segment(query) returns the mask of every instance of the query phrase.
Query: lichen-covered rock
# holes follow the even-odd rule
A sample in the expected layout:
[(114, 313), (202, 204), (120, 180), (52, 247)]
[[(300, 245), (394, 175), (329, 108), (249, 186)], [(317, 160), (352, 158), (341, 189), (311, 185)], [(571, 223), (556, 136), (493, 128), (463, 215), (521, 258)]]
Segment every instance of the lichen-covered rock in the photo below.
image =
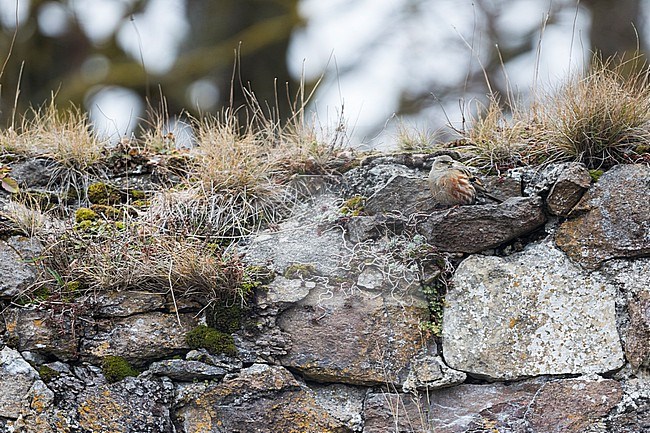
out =
[(635, 370), (643, 365), (650, 366), (650, 288), (648, 284), (650, 273), (650, 259), (637, 259), (633, 261), (611, 261), (604, 265), (601, 272), (608, 277), (613, 284), (619, 287), (621, 295), (619, 299), (626, 307), (627, 315), (622, 315), (620, 322), (620, 333), (623, 337), (625, 354), (628, 361)]
[(227, 370), (223, 368), (211, 365), (198, 361), (174, 359), (170, 359), (152, 363), (149, 367), (147, 372), (159, 376), (166, 376), (173, 380), (190, 382), (195, 381), (218, 379), (222, 378), (226, 375)]
[(327, 221), (326, 209), (336, 211), (333, 196), (320, 196), (295, 218), (281, 224), (277, 232), (264, 234), (253, 240), (246, 258), (249, 264), (269, 266), (281, 275), (259, 292), (255, 307), (263, 312), (273, 312), (273, 322), (269, 327), (277, 326), (288, 343), (277, 357), (282, 365), (299, 371), (307, 377), (319, 381), (360, 384), (402, 383), (406, 377), (410, 360), (424, 344), (418, 324), (429, 319), (427, 303), (420, 291), (417, 276), (391, 255), (378, 248), (348, 247), (340, 229), (322, 221)]
[(498, 384), (480, 385), (463, 385), (435, 390), (419, 395), (372, 392), (367, 396), (364, 405), (365, 433), (383, 433), (387, 432), (412, 433), (426, 433), (433, 432), (440, 433), (499, 432), (526, 432), (524, 416), (527, 408), (536, 393), (542, 385), (541, 381), (515, 383), (511, 385)]
[(492, 204), (469, 206), (464, 206), (436, 212), (427, 217), (418, 225), (417, 230), (432, 244), (442, 251), (454, 252), (473, 253), (496, 247), (516, 238), (532, 232), (543, 225), (546, 219), (542, 209), (542, 200), (535, 197), (516, 197), (511, 198), (500, 204)]
[(38, 377), (38, 373), (23, 359), (17, 351), (8, 347), (4, 347), (0, 352), (0, 417), (17, 419), (21, 413), (24, 398), (26, 398), (34, 382)]
[(624, 361), (616, 325), (615, 302), (616, 288), (597, 274), (587, 274), (549, 243), (545, 242), (528, 246), (524, 251), (505, 258), (482, 256), (471, 256), (460, 264), (454, 277), (454, 285), (447, 294), (443, 323), (443, 350), (445, 361), (450, 367), (477, 376), (503, 380), (550, 374), (604, 373), (620, 368)]
[(432, 198), (427, 179), (424, 177), (415, 177), (395, 176), (381, 189), (368, 198), (363, 210), (370, 215), (379, 213), (396, 212), (406, 215), (412, 214), (418, 212), (427, 213), (433, 211), (437, 204)]
[(567, 379), (548, 382), (543, 385), (531, 403), (526, 413), (526, 419), (532, 431), (548, 433), (582, 433), (595, 422), (607, 415), (621, 400), (622, 392), (620, 384), (616, 381), (607, 379), (603, 380)]
[(402, 388), (404, 392), (414, 392), (417, 390), (431, 390), (456, 385), (462, 383), (466, 380), (467, 376), (464, 372), (451, 369), (444, 362), (440, 356), (429, 354), (429, 351), (425, 350), (412, 359), (408, 375), (404, 383)]
[[(401, 383), (405, 380), (409, 363), (423, 345), (419, 324), (429, 319), (425, 300), (416, 293), (416, 287), (408, 288), (408, 281), (391, 288), (391, 282), (377, 269), (366, 268), (358, 277), (355, 287), (345, 291), (319, 282), (304, 299), (280, 314), (277, 325), (289, 336), (292, 343), (287, 355), (281, 358), (282, 365), (298, 370), (307, 377), (322, 382), (339, 382), (355, 384), (366, 384)], [(370, 281), (361, 281), (371, 273), (376, 273), (376, 286), (369, 288)]]
[[(121, 356), (134, 365), (139, 366), (155, 360), (167, 357), (171, 357), (189, 349), (188, 345), (185, 339), (186, 333), (197, 325), (197, 319), (194, 314), (188, 313), (178, 315), (157, 312), (153, 312), (121, 318), (96, 320), (96, 332), (83, 338), (81, 343), (80, 356), (85, 360), (96, 363), (100, 362), (103, 357), (110, 355)], [(181, 325), (177, 322), (180, 317)]]
[(93, 299), (95, 310), (94, 317), (125, 317), (148, 312), (161, 310), (165, 305), (165, 295), (157, 293), (150, 293), (134, 291), (122, 291), (118, 292), (112, 291), (97, 294)]
[(332, 384), (328, 385), (312, 384), (308, 386), (314, 393), (316, 402), (335, 418), (340, 421), (352, 431), (357, 432), (361, 432), (363, 428), (363, 420), (362, 416), (363, 408), (363, 404), (367, 391), (365, 388), (349, 386), (341, 384)]
[(619, 165), (614, 167), (600, 177), (599, 181), (589, 190), (575, 208), (575, 212), (585, 212), (581, 215), (561, 224), (556, 233), (556, 243), (572, 259), (589, 269), (597, 269), (604, 261), (614, 258), (639, 257), (650, 254), (650, 202), (648, 190), (650, 183), (650, 169), (645, 165), (637, 164), (635, 165)]
[(19, 351), (29, 351), (46, 356), (52, 356), (65, 361), (77, 358), (80, 335), (79, 323), (74, 321), (74, 317), (64, 312), (55, 316), (53, 312), (37, 308), (11, 308), (4, 312), (8, 340), (12, 342)]
[(188, 432), (220, 433), (225, 432), (239, 433), (256, 432), (315, 433), (345, 433), (353, 431), (323, 408), (317, 401), (313, 392), (282, 367), (256, 364), (241, 371), (238, 377), (226, 379), (220, 383), (190, 385), (184, 388), (177, 398), (175, 415), (177, 430)]
[(31, 284), (35, 281), (36, 275), (36, 271), (32, 265), (27, 262), (27, 258), (22, 257), (18, 252), (4, 241), (0, 241), (0, 275), (3, 275), (0, 279), (0, 299), (11, 299), (25, 292)]
[(370, 216), (358, 216), (349, 218), (345, 225), (346, 233), (351, 242), (357, 243), (373, 239), (378, 239), (388, 235), (399, 234), (403, 232), (407, 222), (404, 218), (393, 215), (378, 214)]
[(591, 181), (591, 177), (585, 165), (581, 163), (567, 163), (564, 167), (550, 191), (546, 200), (547, 208), (552, 215), (567, 216), (578, 202), (584, 193), (589, 188)]

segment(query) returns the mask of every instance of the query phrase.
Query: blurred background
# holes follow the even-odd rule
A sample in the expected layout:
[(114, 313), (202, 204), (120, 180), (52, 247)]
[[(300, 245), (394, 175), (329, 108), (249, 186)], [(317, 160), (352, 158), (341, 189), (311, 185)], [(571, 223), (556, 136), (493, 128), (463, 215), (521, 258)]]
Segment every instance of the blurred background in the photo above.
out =
[(353, 146), (390, 148), (403, 128), (444, 136), (463, 127), (464, 119), (491, 90), (506, 100), (509, 94), (525, 103), (538, 88), (548, 89), (585, 67), (594, 51), (606, 57), (647, 51), (647, 18), (650, 11), (650, 0), (189, 0), (0, 0), (0, 126), (10, 126), (15, 111), (20, 116), (31, 106), (39, 106), (54, 95), (60, 108), (69, 101), (88, 110), (98, 133), (116, 140), (136, 129), (149, 108), (159, 108), (163, 95), (171, 119), (185, 111), (194, 116), (245, 103), (243, 88), (251, 89), (259, 101), (268, 101), (269, 110), (282, 118), (291, 114), (290, 103), (303, 81), (308, 94), (319, 82), (308, 108), (323, 129), (337, 124), (341, 115), (347, 120), (347, 132)]

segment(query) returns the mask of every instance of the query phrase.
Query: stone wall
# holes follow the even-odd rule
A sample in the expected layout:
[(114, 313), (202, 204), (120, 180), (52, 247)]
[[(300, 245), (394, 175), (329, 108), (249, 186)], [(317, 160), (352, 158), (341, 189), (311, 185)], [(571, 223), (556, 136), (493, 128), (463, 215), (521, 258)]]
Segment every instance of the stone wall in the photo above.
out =
[(95, 293), (91, 304), (78, 310), (34, 303), (19, 306), (15, 301), (34, 281), (38, 273), (31, 261), (44, 247), (24, 236), (6, 236), (0, 243), (0, 298), (4, 304), (0, 328), (0, 432), (322, 432), (650, 432), (650, 234), (650, 168), (640, 164), (615, 166), (594, 183), (583, 165), (567, 164), (515, 171), (503, 178), (486, 178), (486, 186), (504, 202), (482, 201), (477, 205), (437, 210), (429, 199), (426, 177), (430, 156), (381, 156), (367, 159), (340, 178), (301, 178), (310, 194), (286, 221), (245, 241), (239, 248), (246, 266), (264, 269), (269, 277), (257, 286), (233, 335), (236, 353), (220, 354), (189, 346), (187, 333), (206, 321), (208, 308), (195, 300), (172, 299), (170, 294), (137, 290)]

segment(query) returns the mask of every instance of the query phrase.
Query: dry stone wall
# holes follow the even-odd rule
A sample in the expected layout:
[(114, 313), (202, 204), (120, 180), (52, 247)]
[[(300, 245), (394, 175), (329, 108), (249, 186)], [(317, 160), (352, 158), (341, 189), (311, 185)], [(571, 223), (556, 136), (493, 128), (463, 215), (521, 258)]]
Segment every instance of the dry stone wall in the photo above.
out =
[[(334, 182), (319, 178), (317, 192), (304, 200), (286, 221), (247, 240), (238, 249), (246, 266), (266, 270), (264, 281), (256, 285), (241, 322), (231, 335), (235, 350), (217, 355), (192, 345), (187, 333), (210, 320), (206, 306), (196, 299), (171, 299), (169, 294), (137, 290), (96, 293), (91, 304), (74, 312), (34, 303), (19, 305), (14, 300), (38, 275), (32, 260), (44, 247), (24, 236), (8, 235), (0, 240), (0, 299), (3, 303), (0, 324), (0, 432), (339, 432), (344, 433), (405, 432), (534, 432), (650, 432), (650, 168), (644, 165), (616, 166), (593, 184), (584, 165), (561, 164), (539, 169), (519, 170), (502, 179), (488, 178), (485, 183), (504, 203), (484, 202), (452, 209), (436, 209), (427, 199), (425, 176), (432, 156), (383, 156), (370, 158)], [(115, 361), (125, 374), (115, 380), (107, 366)], [(13, 170), (17, 177), (29, 171), (22, 166)]]

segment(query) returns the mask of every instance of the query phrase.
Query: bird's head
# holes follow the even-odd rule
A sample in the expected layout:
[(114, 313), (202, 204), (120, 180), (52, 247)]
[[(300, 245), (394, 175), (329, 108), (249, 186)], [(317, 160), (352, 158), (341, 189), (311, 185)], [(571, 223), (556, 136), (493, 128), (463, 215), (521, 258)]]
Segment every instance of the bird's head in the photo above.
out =
[(448, 155), (442, 155), (435, 158), (432, 165), (432, 169), (437, 170), (444, 170), (448, 169), (452, 167), (455, 161)]

